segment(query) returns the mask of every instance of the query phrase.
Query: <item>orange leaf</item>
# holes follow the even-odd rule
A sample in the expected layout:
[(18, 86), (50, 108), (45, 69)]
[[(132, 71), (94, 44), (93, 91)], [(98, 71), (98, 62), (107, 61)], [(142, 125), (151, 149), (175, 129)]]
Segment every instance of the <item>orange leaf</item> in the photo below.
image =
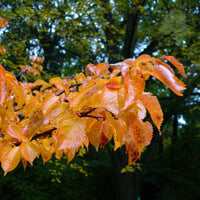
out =
[(76, 149), (74, 148), (69, 148), (71, 149), (66, 149), (65, 148), (64, 153), (67, 157), (68, 161), (68, 163), (74, 158), (76, 151)]
[(109, 65), (106, 63), (99, 63), (101, 64), (97, 64), (96, 67), (96, 75), (99, 76), (105, 73), (107, 74), (108, 73), (108, 69)]
[(110, 123), (108, 122), (110, 121), (105, 120), (103, 123), (102, 133), (101, 134), (100, 141), (100, 145), (104, 148), (105, 146), (111, 139), (114, 134), (114, 129)]
[(93, 145), (96, 150), (97, 151), (98, 151), (99, 143), (100, 145), (101, 136), (102, 128), (102, 124), (103, 120), (101, 119), (99, 120), (93, 120), (93, 123), (89, 130), (87, 130), (88, 132), (88, 136), (89, 142)]
[(57, 96), (52, 93), (48, 93), (42, 103), (42, 110), (44, 114), (44, 115), (50, 111), (53, 107), (56, 102), (58, 101), (59, 97), (60, 96)]
[(22, 157), (32, 165), (33, 165), (33, 162), (35, 158), (39, 156), (40, 151), (38, 147), (34, 144), (31, 142), (23, 142), (22, 144), (21, 142), (20, 148), (19, 150)]
[(73, 94), (72, 98), (70, 100), (69, 98), (70, 106), (73, 108), (74, 112), (75, 112), (81, 109), (87, 102), (93, 98), (94, 98), (94, 95), (100, 90), (104, 87), (104, 85), (99, 83), (94, 83), (96, 82), (92, 81), (88, 83), (85, 88), (82, 89), (79, 93)]
[(185, 71), (183, 66), (179, 61), (174, 58), (174, 56), (170, 56), (164, 55), (161, 57), (167, 60), (173, 64), (178, 70), (183, 77), (184, 75), (185, 79), (186, 77)]
[(118, 115), (119, 111), (119, 107), (118, 98), (119, 98), (118, 94), (118, 90), (115, 90), (109, 89), (106, 87), (105, 87), (102, 92), (102, 106), (106, 108), (109, 111), (116, 115)]
[(129, 76), (129, 72), (127, 72), (125, 76), (125, 80), (124, 84), (125, 90), (125, 96), (123, 108), (120, 110), (123, 111), (133, 104), (140, 96), (144, 90), (145, 88), (145, 81), (138, 75), (134, 75), (130, 80)]
[(12, 92), (13, 90), (15, 100), (18, 105), (19, 109), (20, 108), (25, 104), (25, 97), (22, 86), (20, 85), (14, 85), (12, 89)]
[(128, 160), (128, 165), (134, 164), (132, 163), (135, 162), (139, 157), (140, 156), (139, 153), (138, 149), (135, 143), (133, 142), (128, 145), (127, 146)]
[(144, 74), (152, 75), (153, 76), (162, 82), (167, 86), (176, 94), (180, 96), (184, 96), (183, 95), (181, 92), (181, 91), (186, 89), (185, 86), (185, 84), (180, 80), (170, 71), (165, 67), (161, 65), (157, 65), (155, 69), (152, 71), (143, 71)]
[(110, 89), (118, 89), (122, 88), (122, 85), (120, 84), (121, 80), (121, 77), (115, 77), (113, 78), (106, 83), (107, 88)]
[(49, 119), (51, 124), (53, 125), (51, 126), (58, 128), (59, 126), (60, 121), (63, 119), (64, 115), (65, 112), (68, 106), (68, 104), (63, 102), (61, 103), (53, 105), (55, 106), (51, 109), (50, 114), (50, 119)]
[(161, 124), (163, 120), (163, 113), (158, 100), (157, 97), (150, 95), (152, 94), (148, 92), (144, 92), (143, 95), (141, 95), (140, 99), (148, 111), (154, 123), (158, 129), (161, 135), (160, 128)]
[(6, 173), (9, 172), (16, 168), (20, 161), (21, 156), (20, 155), (19, 150), (19, 146), (15, 146), (13, 147), (9, 150), (8, 151), (1, 160), (1, 165), (4, 171), (4, 175), (8, 174)]
[(28, 127), (29, 136), (33, 136), (33, 135), (40, 127), (43, 123), (44, 117), (41, 107), (41, 105), (39, 104), (37, 105), (36, 105), (29, 118), (28, 122), (28, 126), (27, 129)]
[(150, 124), (151, 123), (146, 123), (146, 124), (140, 120), (134, 120), (132, 124), (130, 126), (130, 130), (133, 135), (135, 143), (138, 149), (139, 155), (141, 155), (141, 153), (144, 147), (151, 141), (150, 138), (152, 138), (153, 129), (152, 128)]
[(54, 135), (56, 138), (58, 145), (58, 150), (69, 148), (78, 148), (84, 141), (86, 136), (85, 131), (85, 125), (83, 121), (75, 114), (71, 112), (68, 110), (67, 109), (62, 120), (60, 121), (59, 126), (57, 133)]
[(32, 87), (40, 86), (41, 85), (42, 86), (41, 91), (45, 89), (50, 87), (51, 85), (48, 83), (42, 80), (37, 80), (33, 83)]
[(10, 124), (12, 125), (9, 125), (7, 132), (9, 135), (19, 140), (20, 141), (21, 141), (23, 137), (23, 133), (22, 129), (19, 125), (15, 124)]

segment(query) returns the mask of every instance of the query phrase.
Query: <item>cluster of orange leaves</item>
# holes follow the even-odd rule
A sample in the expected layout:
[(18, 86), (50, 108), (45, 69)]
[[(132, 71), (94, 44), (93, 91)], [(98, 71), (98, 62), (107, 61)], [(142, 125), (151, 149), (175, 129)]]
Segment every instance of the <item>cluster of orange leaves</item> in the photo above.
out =
[[(65, 154), (68, 158), (68, 162), (72, 159), (79, 148), (88, 147), (90, 142), (98, 151), (99, 146), (104, 147), (112, 138), (114, 142), (114, 150), (125, 145), (129, 158), (129, 164), (131, 164), (140, 157), (143, 148), (151, 142), (153, 131), (151, 123), (144, 120), (146, 116), (146, 109), (149, 113), (152, 120), (159, 131), (163, 118), (163, 114), (157, 98), (150, 93), (145, 91), (145, 83), (149, 76), (153, 76), (165, 84), (176, 94), (182, 96), (181, 91), (185, 89), (185, 84), (175, 76), (174, 71), (171, 67), (160, 59), (155, 58), (148, 55), (142, 55), (135, 60), (128, 59), (120, 63), (112, 64), (103, 63), (99, 64), (89, 64), (86, 68), (85, 73), (76, 74), (73, 78), (53, 78), (46, 82), (42, 80), (37, 80), (33, 83), (25, 82), (19, 82), (14, 75), (7, 71), (0, 64), (0, 161), (5, 174), (15, 168), (21, 160), (25, 169), (28, 161), (31, 165), (37, 156), (41, 155), (44, 163), (51, 158), (53, 153), (59, 159)], [(173, 64), (184, 77), (185, 75), (183, 65), (178, 62), (173, 56), (162, 56)]]
[[(181, 91), (185, 89), (184, 83), (177, 78), (171, 66), (159, 59), (146, 55), (142, 55), (135, 60), (131, 59), (127, 59), (122, 62), (114, 64), (101, 63), (99, 64), (90, 64), (86, 67), (85, 72), (77, 74), (72, 78), (53, 78), (46, 82), (43, 80), (37, 80), (32, 83), (26, 81), (21, 82), (11, 73), (7, 71), (0, 64), (0, 162), (5, 174), (15, 169), (21, 160), (25, 169), (28, 161), (32, 165), (34, 160), (41, 155), (44, 163), (52, 158), (53, 153), (58, 160), (64, 155), (68, 157), (68, 162), (72, 160), (79, 148), (88, 148), (89, 142), (93, 145), (97, 151), (99, 147), (103, 147), (111, 140), (113, 140), (115, 150), (125, 145), (129, 158), (128, 164), (131, 164), (139, 158), (145, 146), (151, 143), (153, 132), (153, 128), (150, 122), (145, 120), (147, 110), (150, 115), (152, 120), (160, 133), (160, 129), (163, 118), (163, 114), (159, 103), (157, 97), (148, 92), (145, 92), (145, 83), (149, 76), (153, 76), (162, 82), (172, 90), (177, 95), (182, 96)], [(20, 66), (22, 73), (33, 73), (36, 75), (40, 75), (42, 59), (40, 57), (31, 59), (32, 66)], [(186, 77), (183, 65), (176, 60), (173, 56), (162, 56), (162, 58), (167, 60), (173, 64), (184, 77)], [(0, 17), (0, 28), (7, 26), (7, 22)]]

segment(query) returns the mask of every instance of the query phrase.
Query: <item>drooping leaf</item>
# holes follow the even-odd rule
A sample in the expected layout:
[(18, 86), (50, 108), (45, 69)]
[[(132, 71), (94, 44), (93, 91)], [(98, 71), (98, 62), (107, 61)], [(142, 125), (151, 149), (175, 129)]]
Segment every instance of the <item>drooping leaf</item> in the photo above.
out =
[(164, 55), (161, 57), (169, 61), (170, 62), (177, 68), (181, 75), (185, 77), (186, 78), (187, 77), (185, 73), (185, 71), (183, 65), (184, 64), (182, 64), (177, 60), (173, 57), (175, 56), (170, 56)]
[(180, 96), (184, 96), (183, 95), (181, 92), (181, 91), (186, 89), (185, 84), (180, 80), (169, 70), (165, 67), (161, 65), (156, 65), (155, 69), (152, 71), (143, 71), (144, 74), (147, 74), (153, 76), (162, 82), (167, 86), (176, 94)]
[(150, 95), (152, 94), (148, 92), (144, 92), (141, 96), (140, 99), (148, 111), (154, 123), (160, 132), (160, 128), (163, 120), (163, 113), (160, 105), (158, 101), (157, 97)]

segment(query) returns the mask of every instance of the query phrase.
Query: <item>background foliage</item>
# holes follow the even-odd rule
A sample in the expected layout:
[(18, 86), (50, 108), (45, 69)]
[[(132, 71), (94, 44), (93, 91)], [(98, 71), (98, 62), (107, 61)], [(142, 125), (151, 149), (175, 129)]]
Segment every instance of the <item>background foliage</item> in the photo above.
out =
[[(5, 199), (46, 199), (50, 197), (57, 199), (135, 199), (139, 196), (143, 199), (157, 199), (161, 200), (174, 199), (200, 199), (199, 186), (200, 154), (199, 150), (200, 126), (199, 122), (200, 114), (200, 94), (199, 90), (200, 70), (200, 23), (199, 19), (200, 1), (180, 0), (173, 1), (155, 0), (132, 1), (128, 0), (101, 0), (97, 2), (89, 1), (58, 0), (36, 1), (29, 0), (5, 1), (0, 0), (0, 15), (9, 20), (9, 26), (1, 34), (1, 45), (7, 49), (7, 53), (0, 57), (0, 61), (8, 70), (12, 70), (15, 74), (19, 73), (18, 64), (27, 64), (30, 56), (36, 54), (43, 57), (45, 73), (41, 75), (46, 79), (54, 75), (68, 76), (81, 71), (89, 62), (117, 62), (129, 57), (134, 57), (145, 53), (156, 56), (165, 54), (174, 56), (183, 63), (187, 72), (187, 89), (184, 93), (184, 97), (176, 97), (162, 85), (154, 84), (154, 79), (149, 80), (148, 85), (152, 93), (160, 97), (160, 101), (164, 112), (165, 120), (162, 127), (162, 138), (155, 133), (152, 144), (147, 148), (139, 162), (141, 170), (136, 167), (134, 172), (120, 173), (126, 165), (126, 158), (122, 152), (110, 152), (109, 148), (99, 153), (93, 151), (74, 161), (87, 172), (88, 177), (78, 169), (69, 165), (62, 169), (60, 164), (55, 161), (44, 166), (38, 161), (34, 167), (29, 167), (24, 174), (20, 168), (5, 177), (1, 174), (0, 195)], [(84, 166), (84, 159), (90, 166)], [(52, 173), (52, 169), (62, 174)], [(60, 163), (66, 163), (63, 159)]]

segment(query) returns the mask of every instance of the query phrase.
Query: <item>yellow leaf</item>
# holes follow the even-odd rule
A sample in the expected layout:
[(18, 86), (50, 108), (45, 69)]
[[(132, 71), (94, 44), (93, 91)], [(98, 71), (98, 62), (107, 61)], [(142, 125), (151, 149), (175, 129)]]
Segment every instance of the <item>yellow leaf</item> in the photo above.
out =
[(64, 115), (65, 112), (68, 106), (68, 104), (63, 102), (64, 103), (55, 104), (53, 108), (51, 109), (50, 114), (50, 119), (49, 119), (51, 124), (53, 125), (51, 126), (58, 128), (60, 121), (63, 119)]
[(20, 148), (19, 150), (22, 157), (32, 165), (33, 165), (33, 162), (35, 158), (39, 156), (40, 151), (39, 149), (34, 143), (30, 142), (23, 142), (22, 144), (21, 142)]
[(22, 140), (23, 136), (22, 126), (21, 128), (20, 126), (16, 124), (12, 124), (10, 125), (9, 126), (7, 132), (9, 135), (19, 140), (20, 142)]
[(93, 81), (92, 81), (88, 83), (81, 91), (77, 93), (72, 95), (72, 98), (69, 97), (70, 107), (74, 109), (72, 110), (75, 112), (79, 110), (90, 100), (91, 100), (91, 98), (95, 99), (94, 96), (96, 93), (104, 87), (104, 85), (100, 83), (96, 83)]
[(88, 138), (90, 143), (95, 147), (96, 151), (98, 151), (98, 148), (100, 143), (102, 128), (102, 124), (103, 120), (101, 119), (99, 120), (94, 120), (94, 123), (93, 124), (88, 131)]
[(85, 131), (85, 125), (83, 121), (75, 114), (68, 110), (66, 110), (64, 114), (64, 116), (62, 120), (60, 121), (58, 130), (55, 134), (54, 137), (55, 135), (58, 145), (58, 150), (69, 148), (76, 148), (80, 147), (81, 143), (82, 145), (84, 141), (86, 136)]
[(19, 146), (15, 146), (13, 147), (9, 150), (8, 151), (1, 160), (1, 165), (4, 171), (4, 175), (8, 174), (6, 173), (9, 172), (15, 169), (19, 163), (20, 161), (21, 156), (20, 155), (19, 150)]
[(28, 128), (27, 126), (29, 134), (30, 137), (34, 135), (34, 134), (40, 127), (43, 123), (44, 117), (41, 107), (41, 104), (37, 104), (39, 105), (36, 105), (29, 118), (28, 123)]
[(32, 87), (40, 86), (41, 85), (42, 86), (41, 91), (45, 89), (50, 87), (51, 85), (48, 83), (42, 80), (37, 80), (33, 83)]
[(20, 109), (25, 103), (25, 99), (26, 101), (22, 86), (20, 85), (14, 85), (12, 89), (14, 95), (15, 101), (17, 104)]
[(56, 102), (58, 101), (59, 97), (60, 96), (57, 96), (52, 93), (48, 93), (42, 103), (42, 110), (44, 114), (44, 115), (50, 111), (53, 107)]

